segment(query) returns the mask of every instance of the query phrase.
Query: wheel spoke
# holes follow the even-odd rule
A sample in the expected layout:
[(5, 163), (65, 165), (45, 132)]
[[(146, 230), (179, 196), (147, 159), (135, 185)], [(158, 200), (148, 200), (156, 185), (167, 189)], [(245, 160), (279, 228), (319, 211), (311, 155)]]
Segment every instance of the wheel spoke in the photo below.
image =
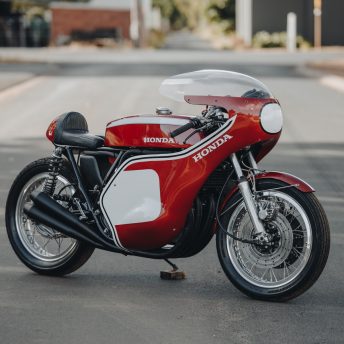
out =
[(273, 277), (275, 280), (276, 283), (278, 280), (274, 272), (273, 268), (269, 269), (271, 270), (271, 273)]
[(42, 248), (45, 249), (47, 245), (51, 240), (49, 237), (45, 243)]
[(265, 270), (262, 276), (261, 275), (261, 279), (262, 281), (265, 275), (268, 270), (269, 269), (265, 269)]
[[(303, 269), (309, 257), (310, 253), (312, 239), (309, 220), (303, 208), (288, 195), (279, 191), (275, 193), (275, 197), (271, 198), (272, 192), (268, 193), (270, 198), (266, 198), (262, 203), (262, 207), (268, 203), (269, 208), (274, 199), (278, 207), (274, 217), (268, 220), (269, 224), (266, 228), (267, 232), (272, 236), (272, 245), (260, 246), (227, 239), (227, 246), (231, 261), (240, 275), (252, 283), (270, 288), (288, 283), (295, 278)], [(249, 239), (252, 238), (253, 232), (252, 225), (242, 201), (233, 212), (228, 226), (228, 230), (232, 229), (236, 236)], [(261, 200), (257, 199), (258, 205)]]
[(299, 251), (294, 247), (292, 248), (292, 252), (293, 252), (297, 255), (298, 259), (299, 257), (303, 257), (304, 255), (305, 254)]
[[(19, 237), (22, 243), (29, 253), (38, 259), (46, 261), (51, 261), (61, 259), (66, 256), (72, 254), (76, 246), (76, 241), (72, 240), (66, 241), (64, 245), (62, 245), (63, 240), (58, 232), (47, 226), (45, 226), (27, 218), (23, 211), (24, 206), (27, 204), (32, 204), (30, 197), (31, 193), (35, 190), (42, 190), (48, 173), (43, 172), (33, 177), (26, 183), (18, 197), (17, 205), (15, 210), (16, 226)], [(56, 187), (56, 192), (66, 186), (63, 192), (66, 194), (72, 192), (73, 187), (67, 179), (61, 176), (57, 176), (58, 180)]]

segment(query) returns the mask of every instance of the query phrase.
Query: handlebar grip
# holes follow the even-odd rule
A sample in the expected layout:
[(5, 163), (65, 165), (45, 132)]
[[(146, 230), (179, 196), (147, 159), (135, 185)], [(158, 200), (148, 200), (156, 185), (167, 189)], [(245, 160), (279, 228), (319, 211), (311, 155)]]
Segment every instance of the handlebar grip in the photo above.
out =
[(178, 128), (170, 133), (170, 136), (173, 138), (192, 128), (195, 128), (196, 125), (197, 124), (192, 121), (190, 121), (190, 122)]

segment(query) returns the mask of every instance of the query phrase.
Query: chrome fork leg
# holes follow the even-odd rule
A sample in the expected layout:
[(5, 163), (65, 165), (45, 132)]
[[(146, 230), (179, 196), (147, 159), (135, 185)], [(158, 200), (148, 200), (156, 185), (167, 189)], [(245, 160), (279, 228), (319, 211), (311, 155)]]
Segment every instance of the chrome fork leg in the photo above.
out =
[(263, 225), (258, 216), (256, 207), (254, 201), (252, 197), (252, 193), (250, 189), (249, 183), (244, 175), (239, 162), (235, 153), (233, 153), (230, 157), (235, 171), (237, 175), (238, 179), (238, 186), (241, 193), (242, 194), (247, 211), (254, 226), (255, 232), (254, 232), (257, 237), (259, 241), (266, 241), (267, 234)]
[(251, 151), (249, 151), (248, 154), (249, 161), (253, 170), (253, 173), (256, 174), (258, 173), (258, 167), (255, 159)]

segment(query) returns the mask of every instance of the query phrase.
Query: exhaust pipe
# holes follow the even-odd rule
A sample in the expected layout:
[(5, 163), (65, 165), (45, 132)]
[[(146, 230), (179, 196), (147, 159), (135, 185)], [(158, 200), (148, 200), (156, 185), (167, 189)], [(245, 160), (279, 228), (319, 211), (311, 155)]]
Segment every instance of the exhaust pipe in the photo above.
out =
[(24, 205), (24, 213), (28, 215), (31, 218), (49, 227), (51, 227), (64, 234), (77, 240), (82, 241), (97, 248), (114, 252), (123, 253), (124, 251), (116, 247), (108, 242), (98, 234), (90, 227), (86, 224), (82, 223), (75, 215), (71, 213), (65, 208), (58, 203), (49, 196), (43, 192), (34, 191), (30, 196), (35, 205)]
[(69, 226), (44, 212), (38, 208), (34, 205), (28, 205), (28, 204), (24, 206), (24, 213), (34, 220), (42, 224), (52, 228), (62, 233), (67, 236), (77, 240), (99, 248), (103, 247), (87, 237), (76, 231)]
[(96, 248), (112, 252), (141, 257), (155, 259), (163, 259), (173, 257), (173, 253), (181, 247), (175, 247), (167, 252), (161, 251), (139, 251), (133, 250), (127, 251), (119, 248), (107, 241), (99, 234), (86, 224), (81, 222), (78, 217), (71, 213), (65, 208), (45, 193), (43, 192), (33, 191), (30, 197), (35, 204), (26, 204), (23, 209), (25, 214), (30, 218), (42, 224), (52, 228), (62, 233), (67, 236), (88, 244)]

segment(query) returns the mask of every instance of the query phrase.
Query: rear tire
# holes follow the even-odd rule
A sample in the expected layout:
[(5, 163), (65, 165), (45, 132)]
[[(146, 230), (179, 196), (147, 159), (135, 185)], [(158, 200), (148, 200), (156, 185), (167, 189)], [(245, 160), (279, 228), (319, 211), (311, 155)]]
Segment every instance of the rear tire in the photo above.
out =
[[(18, 175), (13, 183), (8, 195), (6, 206), (6, 226), (9, 239), (13, 249), (20, 260), (29, 268), (37, 273), (45, 275), (60, 276), (68, 274), (80, 268), (90, 258), (95, 248), (85, 244), (63, 236), (59, 233), (49, 228), (36, 223), (28, 218), (24, 220), (24, 216), (21, 209), (24, 202), (29, 201), (29, 194), (35, 189), (42, 188), (42, 183), (49, 170), (49, 158), (45, 158), (33, 162), (24, 168), (22, 172)], [(74, 184), (74, 179), (69, 164), (65, 161), (60, 172), (61, 190), (65, 183), (69, 185)], [(59, 251), (64, 240), (68, 240), (65, 252), (52, 253), (47, 250), (48, 244), (53, 248), (54, 242), (46, 244), (44, 241), (49, 239), (50, 233), (54, 233), (51, 240), (55, 240)], [(67, 190), (69, 186), (64, 189)]]
[[(310, 288), (318, 279), (324, 268), (329, 254), (330, 244), (330, 230), (326, 215), (321, 205), (313, 193), (304, 193), (293, 187), (277, 190), (280, 196), (293, 201), (297, 208), (303, 215), (298, 218), (295, 212), (293, 216), (287, 211), (284, 215), (278, 213), (276, 223), (283, 225), (282, 218), (289, 219), (290, 223), (284, 219), (285, 226), (283, 230), (278, 229), (279, 243), (276, 243), (277, 248), (264, 250), (252, 244), (244, 244), (231, 240), (223, 230), (218, 230), (216, 242), (218, 255), (222, 268), (231, 282), (241, 291), (252, 298), (270, 301), (287, 301), (300, 295)], [(234, 223), (237, 227), (243, 229), (243, 233), (237, 232), (236, 236), (242, 237), (245, 227), (238, 225), (240, 221), (244, 224), (244, 216), (248, 216), (245, 208), (241, 208), (243, 214), (238, 213), (238, 208), (243, 206), (240, 200), (241, 196), (238, 192), (226, 205), (224, 209), (228, 209), (231, 205), (235, 206), (221, 217), (221, 224), (232, 233), (233, 229), (226, 226)], [(284, 183), (274, 180), (259, 180), (257, 184), (257, 190), (264, 190), (285, 187)], [(301, 229), (304, 220), (308, 229), (302, 234)], [(265, 269), (269, 272), (261, 275), (259, 280), (259, 271)], [(294, 250), (299, 251), (303, 254), (298, 256), (294, 254)], [(253, 263), (245, 262), (247, 257), (252, 259)], [(285, 271), (291, 271), (290, 277), (286, 276)], [(235, 216), (239, 222), (233, 222)], [(290, 269), (295, 265), (295, 270)], [(300, 265), (297, 264), (300, 259)]]

